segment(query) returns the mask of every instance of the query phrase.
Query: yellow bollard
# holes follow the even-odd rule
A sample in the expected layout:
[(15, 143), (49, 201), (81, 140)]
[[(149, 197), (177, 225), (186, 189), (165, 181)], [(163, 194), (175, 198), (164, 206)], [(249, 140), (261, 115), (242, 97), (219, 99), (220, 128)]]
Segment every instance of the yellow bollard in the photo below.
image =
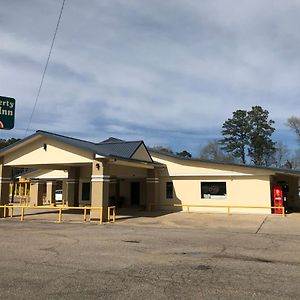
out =
[(21, 212), (21, 221), (24, 221), (24, 207), (22, 207)]
[(228, 215), (230, 215), (230, 207), (228, 205), (227, 209), (228, 211)]
[(116, 216), (116, 209), (114, 206), (113, 211), (113, 222), (115, 222)]
[(58, 222), (61, 223), (62, 221), (62, 208), (59, 208), (59, 218)]
[(99, 210), (100, 215), (99, 216), (99, 224), (102, 224), (103, 220), (103, 210), (102, 206)]
[(282, 209), (282, 216), (285, 217), (285, 210), (283, 206)]
[(7, 214), (7, 209), (5, 204), (4, 207), (3, 217), (6, 218)]
[(14, 217), (13, 216), (13, 207), (10, 207), (10, 218)]
[(84, 207), (84, 222), (86, 222), (86, 218), (87, 212), (86, 207)]

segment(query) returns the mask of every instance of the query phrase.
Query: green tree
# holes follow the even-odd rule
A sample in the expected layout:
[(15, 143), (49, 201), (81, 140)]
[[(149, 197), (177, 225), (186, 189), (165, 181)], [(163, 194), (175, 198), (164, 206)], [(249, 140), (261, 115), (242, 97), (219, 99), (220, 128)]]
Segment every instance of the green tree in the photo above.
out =
[(233, 112), (233, 116), (224, 122), (222, 131), (223, 139), (219, 141), (223, 145), (222, 149), (231, 154), (232, 156), (238, 158), (244, 165), (246, 162), (246, 153), (247, 145), (249, 141), (249, 134), (250, 130), (248, 118), (248, 114), (246, 110), (238, 110)]
[(247, 155), (252, 162), (256, 165), (264, 165), (266, 166), (272, 164), (272, 157), (275, 151), (275, 142), (272, 141), (271, 137), (275, 129), (272, 125), (274, 124), (274, 120), (268, 120), (269, 112), (260, 106), (254, 106), (250, 111), (240, 110), (233, 112), (233, 116), (223, 123), (222, 132), (223, 138), (219, 142), (223, 145), (222, 149), (239, 159), (244, 165), (247, 161)]
[(155, 146), (151, 148), (152, 150), (168, 154), (174, 154), (173, 150), (169, 147), (161, 146), (162, 145), (159, 145)]
[(269, 111), (265, 110), (260, 106), (254, 106), (251, 111), (248, 112), (248, 119), (250, 131), (249, 136), (248, 154), (252, 162), (256, 165), (262, 165), (269, 166), (269, 158), (276, 152), (275, 146), (276, 142), (272, 141), (271, 137), (275, 129), (272, 125), (274, 124), (274, 120), (269, 120)]
[(177, 156), (185, 158), (192, 158), (192, 154), (185, 150), (184, 150), (180, 152), (177, 152), (176, 154)]
[(20, 140), (21, 139), (11, 138), (9, 139), (0, 139), (0, 149), (1, 149), (10, 145)]

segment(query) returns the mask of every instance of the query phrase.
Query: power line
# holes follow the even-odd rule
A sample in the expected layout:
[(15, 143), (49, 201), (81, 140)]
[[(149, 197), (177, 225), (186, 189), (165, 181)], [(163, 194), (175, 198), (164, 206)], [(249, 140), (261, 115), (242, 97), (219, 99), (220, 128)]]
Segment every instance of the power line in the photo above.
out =
[(39, 98), (43, 84), (45, 76), (48, 66), (51, 55), (55, 40), (58, 30), (62, 15), (65, 3), (66, 0), (63, 0), (60, 12), (56, 26), (54, 34), (50, 48), (47, 59), (42, 76), (38, 91), (34, 104), (31, 115), (30, 116), (27, 128), (24, 137), (26, 137), (30, 127), (33, 117), (35, 111)]

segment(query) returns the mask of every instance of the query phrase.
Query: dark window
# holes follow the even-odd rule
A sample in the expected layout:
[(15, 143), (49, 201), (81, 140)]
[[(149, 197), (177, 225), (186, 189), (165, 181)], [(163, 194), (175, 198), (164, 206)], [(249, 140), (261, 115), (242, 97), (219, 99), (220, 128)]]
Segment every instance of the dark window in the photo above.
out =
[(131, 204), (134, 205), (140, 205), (140, 182), (131, 182)]
[(82, 183), (82, 200), (85, 201), (89, 201), (90, 199), (90, 183), (88, 182), (84, 183)]
[(173, 197), (173, 182), (166, 182), (166, 198), (168, 199), (172, 199)]
[(226, 194), (226, 182), (201, 182), (201, 198), (210, 198), (213, 196), (225, 196)]

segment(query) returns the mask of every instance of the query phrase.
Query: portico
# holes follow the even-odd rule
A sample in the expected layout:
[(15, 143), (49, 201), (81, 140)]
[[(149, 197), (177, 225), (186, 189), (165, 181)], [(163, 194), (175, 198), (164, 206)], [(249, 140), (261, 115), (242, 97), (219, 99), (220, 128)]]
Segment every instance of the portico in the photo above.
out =
[[(36, 170), (43, 170), (53, 175), (37, 175), (31, 181), (30, 205), (43, 205), (43, 196), (51, 203), (54, 203), (55, 185), (55, 171), (67, 173), (63, 186), (63, 197), (69, 206), (86, 206), (103, 207), (103, 219), (107, 220), (107, 208), (111, 203), (125, 206), (138, 205), (146, 208), (149, 201), (154, 202), (155, 192), (155, 181), (151, 180), (155, 168), (159, 168), (161, 164), (154, 164), (143, 142), (106, 141), (97, 144), (39, 131), (36, 134), (6, 149), (0, 153), (1, 160), (0, 169), (1, 180), (0, 199), (1, 205), (8, 203), (9, 195), (9, 185), (11, 178), (11, 168), (18, 167), (28, 168)], [(92, 212), (91, 218), (99, 216), (96, 212)], [(135, 202), (131, 199), (135, 192)]]

